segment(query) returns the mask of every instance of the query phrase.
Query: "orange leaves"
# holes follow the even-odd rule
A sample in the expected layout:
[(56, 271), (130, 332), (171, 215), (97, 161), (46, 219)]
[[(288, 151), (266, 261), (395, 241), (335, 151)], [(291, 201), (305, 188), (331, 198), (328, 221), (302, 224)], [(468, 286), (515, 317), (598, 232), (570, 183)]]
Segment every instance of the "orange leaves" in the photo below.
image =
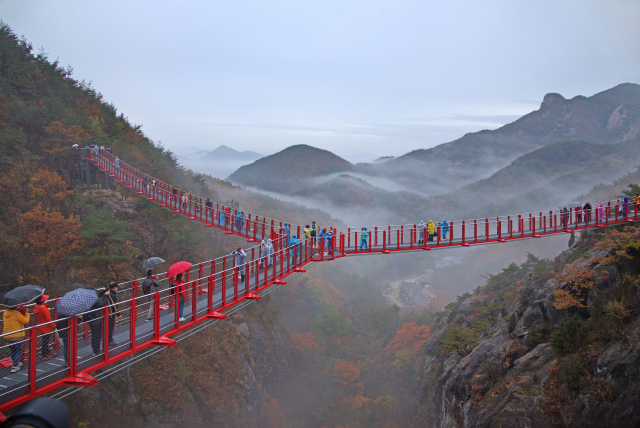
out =
[(45, 152), (54, 155), (63, 153), (74, 144), (82, 145), (92, 137), (79, 125), (73, 125), (67, 128), (61, 121), (55, 121), (47, 125), (44, 129), (46, 136), (42, 143), (42, 147)]
[(294, 349), (298, 351), (307, 351), (318, 352), (320, 351), (320, 347), (315, 340), (313, 333), (297, 333), (293, 332), (290, 339)]
[(402, 349), (408, 350), (415, 355), (417, 355), (421, 348), (426, 342), (430, 335), (430, 328), (424, 325), (418, 326), (416, 322), (404, 323), (402, 328), (397, 332), (395, 338), (386, 346), (384, 350), (389, 356), (393, 356), (398, 351)]
[(354, 363), (348, 361), (343, 359), (337, 359), (334, 368), (340, 377), (341, 380), (347, 384), (354, 384), (360, 376), (360, 369), (357, 368)]
[(280, 406), (276, 400), (269, 394), (265, 394), (262, 406), (260, 412), (261, 420), (265, 427), (272, 428), (279, 428), (285, 426), (285, 419), (284, 414)]
[(593, 271), (585, 267), (570, 266), (566, 269), (566, 273), (563, 273), (557, 276), (558, 281), (569, 283), (569, 290), (565, 290), (559, 289), (554, 292), (555, 299), (553, 304), (556, 309), (568, 309), (573, 307), (577, 307), (581, 308), (585, 307), (585, 303), (589, 292), (594, 290), (594, 275)]
[(81, 225), (75, 218), (65, 218), (58, 212), (45, 209), (39, 204), (32, 210), (22, 215), (21, 223), (26, 233), (24, 247), (28, 252), (32, 261), (32, 273), (42, 281), (43, 272), (48, 284), (53, 281), (57, 272), (68, 267), (70, 263), (69, 256), (81, 249), (82, 245), (81, 236), (79, 232)]
[(67, 190), (67, 185), (57, 173), (47, 168), (42, 168), (35, 172), (29, 179), (29, 188), (31, 199), (43, 203), (46, 208), (62, 208), (67, 199), (72, 195), (72, 191)]
[(76, 106), (85, 111), (88, 116), (92, 118), (99, 118), (102, 114), (100, 107), (97, 103), (93, 103), (86, 101), (82, 99), (78, 99), (76, 102)]
[(582, 308), (586, 306), (582, 303), (580, 299), (576, 298), (573, 294), (568, 291), (559, 289), (554, 292), (554, 300), (553, 305), (557, 310), (568, 309), (574, 307)]

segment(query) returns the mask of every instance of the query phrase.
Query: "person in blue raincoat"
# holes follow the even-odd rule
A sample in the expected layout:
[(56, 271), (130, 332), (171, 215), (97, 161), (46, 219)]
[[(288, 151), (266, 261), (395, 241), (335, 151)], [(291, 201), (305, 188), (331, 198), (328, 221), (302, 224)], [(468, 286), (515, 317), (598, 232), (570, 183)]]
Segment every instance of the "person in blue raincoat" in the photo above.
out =
[(629, 199), (625, 198), (624, 198), (622, 202), (621, 209), (621, 213), (623, 216), (627, 214), (629, 209)]
[(295, 264), (297, 259), (300, 255), (300, 242), (302, 242), (298, 239), (296, 234), (293, 234), (291, 239), (289, 242), (289, 246), (290, 252), (293, 257), (294, 263)]
[(367, 251), (369, 249), (368, 245), (368, 241), (367, 241), (369, 236), (369, 232), (368, 232), (366, 227), (363, 227), (363, 229), (361, 233), (360, 248), (362, 251), (363, 247), (366, 247)]
[(326, 228), (323, 228), (318, 234), (317, 238), (318, 240), (319, 245), (319, 249), (322, 253), (323, 252), (327, 245), (327, 233)]
[(244, 218), (242, 212), (238, 212), (236, 219), (236, 225), (238, 229), (238, 231), (242, 231), (242, 230), (244, 223)]
[(333, 249), (332, 245), (333, 237), (333, 233), (331, 229), (327, 232), (326, 238), (327, 244), (327, 253), (331, 253)]
[(443, 221), (437, 226), (441, 228), (440, 229), (442, 233), (442, 239), (446, 239), (447, 238), (447, 234), (449, 230), (449, 225), (446, 220), (447, 219), (443, 219)]
[(282, 228), (282, 234), (287, 237), (286, 238), (285, 242), (289, 242), (290, 240), (290, 228), (287, 222), (285, 222)]
[(221, 211), (220, 212), (220, 219), (219, 224), (221, 227), (224, 223), (225, 225), (225, 207), (223, 206)]

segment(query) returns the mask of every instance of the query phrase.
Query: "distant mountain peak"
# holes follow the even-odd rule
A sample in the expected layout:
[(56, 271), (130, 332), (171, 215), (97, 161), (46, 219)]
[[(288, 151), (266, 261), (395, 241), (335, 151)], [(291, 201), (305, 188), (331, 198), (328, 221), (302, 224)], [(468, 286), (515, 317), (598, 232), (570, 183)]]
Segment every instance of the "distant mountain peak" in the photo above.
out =
[(243, 166), (228, 177), (231, 181), (246, 185), (258, 187), (263, 189), (284, 192), (293, 192), (303, 187), (303, 181), (308, 178), (328, 175), (333, 173), (351, 171), (354, 167), (351, 163), (329, 151), (303, 144), (299, 144), (288, 147), (277, 153), (260, 159), (249, 165)]
[(540, 109), (541, 110), (551, 107), (552, 105), (556, 105), (556, 104), (565, 102), (566, 100), (561, 94), (557, 93), (549, 93), (544, 96)]

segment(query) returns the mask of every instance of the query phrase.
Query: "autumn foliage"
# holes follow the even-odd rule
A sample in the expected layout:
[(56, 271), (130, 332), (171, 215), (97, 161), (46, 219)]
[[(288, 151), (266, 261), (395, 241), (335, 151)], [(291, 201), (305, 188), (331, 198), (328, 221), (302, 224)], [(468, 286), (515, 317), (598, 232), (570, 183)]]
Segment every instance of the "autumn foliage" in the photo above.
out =
[(401, 329), (397, 331), (395, 338), (384, 348), (385, 353), (390, 356), (393, 356), (398, 350), (408, 350), (415, 355), (417, 355), (430, 336), (430, 330), (428, 326), (422, 325), (418, 326), (416, 322), (404, 323)]

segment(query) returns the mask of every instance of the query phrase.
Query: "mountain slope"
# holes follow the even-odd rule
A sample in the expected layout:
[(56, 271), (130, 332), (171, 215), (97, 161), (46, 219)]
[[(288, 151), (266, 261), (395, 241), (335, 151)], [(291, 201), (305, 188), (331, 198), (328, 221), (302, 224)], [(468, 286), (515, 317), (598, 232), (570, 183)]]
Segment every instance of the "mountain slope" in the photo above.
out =
[(266, 190), (288, 193), (296, 191), (305, 187), (305, 181), (310, 178), (317, 177), (339, 172), (351, 171), (353, 167), (349, 162), (328, 151), (305, 145), (295, 145), (277, 153), (260, 159), (250, 164), (241, 167), (228, 177), (229, 180), (242, 185), (257, 187)]
[(640, 137), (640, 85), (625, 83), (589, 97), (577, 96), (569, 100), (556, 93), (546, 94), (539, 110), (530, 113), (513, 122), (495, 130), (486, 130), (467, 134), (457, 140), (428, 149), (419, 149), (379, 165), (361, 166), (361, 171), (368, 174), (388, 176), (406, 185), (413, 183), (424, 184), (431, 182), (434, 191), (446, 191), (488, 176), (522, 154), (553, 143), (572, 140), (580, 140), (596, 143), (613, 143), (630, 140)]
[(238, 151), (225, 145), (220, 145), (219, 147), (211, 151), (207, 152), (203, 154), (203, 158), (208, 160), (219, 161), (235, 160), (242, 161), (252, 162), (261, 158), (265, 156), (256, 152), (248, 151)]

